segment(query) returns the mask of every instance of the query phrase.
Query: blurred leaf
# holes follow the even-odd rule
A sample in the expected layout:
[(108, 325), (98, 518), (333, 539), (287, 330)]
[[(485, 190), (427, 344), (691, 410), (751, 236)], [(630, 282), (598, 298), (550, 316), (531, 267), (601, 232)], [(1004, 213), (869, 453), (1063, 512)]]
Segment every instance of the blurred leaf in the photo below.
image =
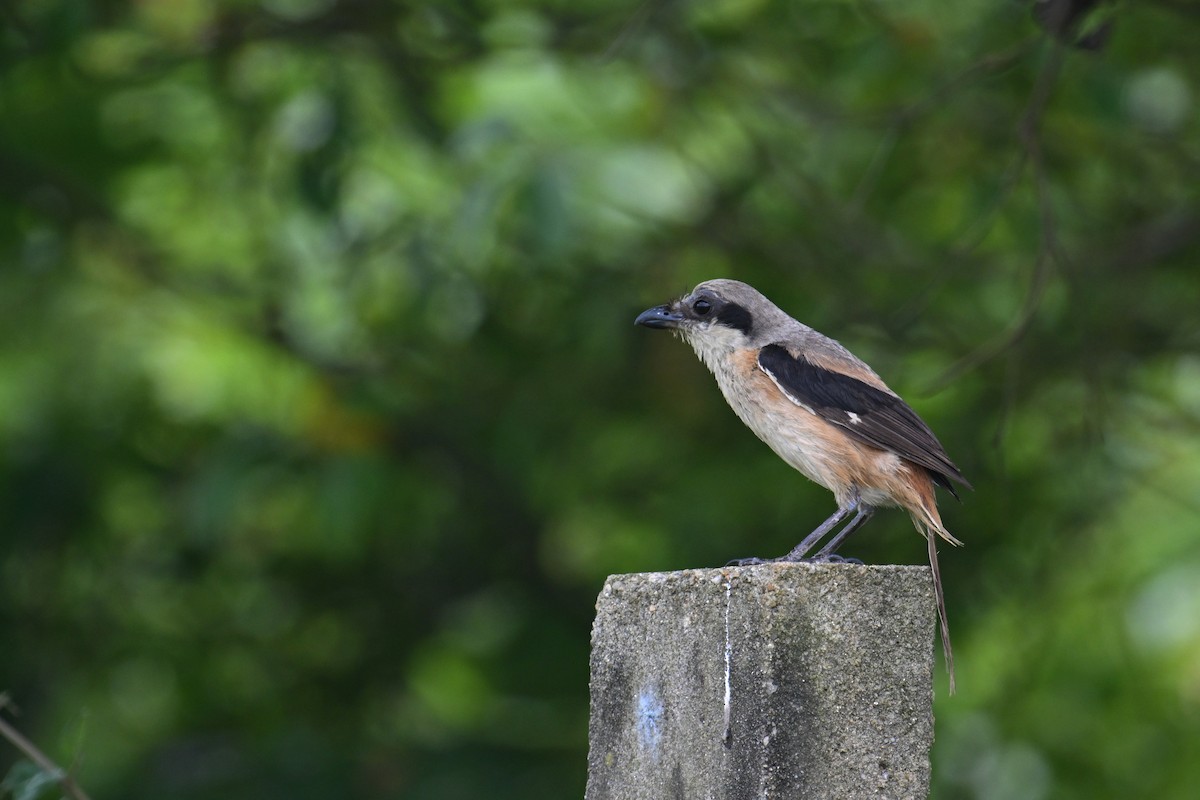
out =
[(28, 761), (18, 761), (10, 768), (3, 781), (0, 781), (0, 797), (10, 793), (13, 800), (40, 800), (38, 798), (58, 796), (58, 783), (63, 777), (61, 773), (45, 771)]

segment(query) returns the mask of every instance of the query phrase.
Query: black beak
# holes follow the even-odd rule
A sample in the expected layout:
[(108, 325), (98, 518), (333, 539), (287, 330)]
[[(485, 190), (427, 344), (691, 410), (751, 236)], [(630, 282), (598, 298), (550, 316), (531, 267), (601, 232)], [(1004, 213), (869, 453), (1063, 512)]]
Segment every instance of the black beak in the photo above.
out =
[(637, 316), (634, 324), (657, 329), (678, 328), (683, 319), (682, 315), (671, 310), (670, 305), (665, 304), (648, 309)]

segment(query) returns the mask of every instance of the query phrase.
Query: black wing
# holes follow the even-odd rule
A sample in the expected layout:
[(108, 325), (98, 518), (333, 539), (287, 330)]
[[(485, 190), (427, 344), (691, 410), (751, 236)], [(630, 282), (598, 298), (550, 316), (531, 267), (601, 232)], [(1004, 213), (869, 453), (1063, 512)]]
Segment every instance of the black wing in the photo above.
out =
[(759, 351), (758, 364), (776, 383), (788, 397), (866, 444), (892, 452), (926, 469), (934, 480), (957, 496), (949, 481), (954, 480), (970, 488), (969, 484), (925, 422), (902, 399), (855, 378), (819, 367), (802, 357), (794, 357), (781, 345), (770, 345)]

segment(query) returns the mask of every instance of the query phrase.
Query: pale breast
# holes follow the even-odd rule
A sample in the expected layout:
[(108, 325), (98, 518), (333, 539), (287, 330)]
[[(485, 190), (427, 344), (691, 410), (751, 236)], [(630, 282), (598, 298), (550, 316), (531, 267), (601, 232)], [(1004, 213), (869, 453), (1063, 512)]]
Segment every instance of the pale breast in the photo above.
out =
[(789, 399), (759, 367), (754, 349), (744, 349), (716, 358), (706, 359), (727, 402), (742, 421), (784, 461), (814, 482), (832, 491), (842, 506), (857, 494), (867, 503), (877, 507), (897, 504), (895, 489), (902, 484), (902, 473), (907, 469), (902, 459), (895, 454), (862, 444), (813, 412)]
[(758, 368), (754, 350), (742, 350), (716, 362), (713, 371), (723, 395), (739, 418), (784, 461), (813, 481), (837, 493), (841, 482), (830, 462), (840, 448), (828, 441), (827, 424), (809, 411), (798, 407), (782, 396), (771, 380)]

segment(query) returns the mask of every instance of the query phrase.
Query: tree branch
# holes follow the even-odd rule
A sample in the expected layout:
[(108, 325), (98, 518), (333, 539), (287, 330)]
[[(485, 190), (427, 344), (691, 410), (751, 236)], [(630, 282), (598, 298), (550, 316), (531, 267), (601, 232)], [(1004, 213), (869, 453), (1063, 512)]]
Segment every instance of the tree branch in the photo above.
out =
[(1050, 197), (1048, 180), (1040, 140), (1040, 125), (1062, 65), (1064, 49), (1059, 43), (1053, 43), (1049, 59), (1039, 74), (1028, 103), (1017, 126), (1017, 135), (1022, 147), (1010, 178), (1001, 193), (1002, 198), (1009, 196), (1027, 165), (1031, 171), (1038, 204), (1040, 231), (1039, 249), (1035, 259), (1033, 275), (1018, 315), (1002, 334), (963, 357), (945, 371), (926, 391), (932, 395), (964, 374), (991, 360), (1017, 343), (1027, 332), (1049, 281), (1051, 264), (1064, 260), (1059, 243), (1057, 220)]
[[(67, 771), (62, 769), (27, 738), (0, 716), (0, 734), (44, 772), (54, 777), (67, 796), (75, 800), (90, 800), (89, 796), (74, 780)], [(0, 710), (12, 707), (7, 694), (0, 694)]]

